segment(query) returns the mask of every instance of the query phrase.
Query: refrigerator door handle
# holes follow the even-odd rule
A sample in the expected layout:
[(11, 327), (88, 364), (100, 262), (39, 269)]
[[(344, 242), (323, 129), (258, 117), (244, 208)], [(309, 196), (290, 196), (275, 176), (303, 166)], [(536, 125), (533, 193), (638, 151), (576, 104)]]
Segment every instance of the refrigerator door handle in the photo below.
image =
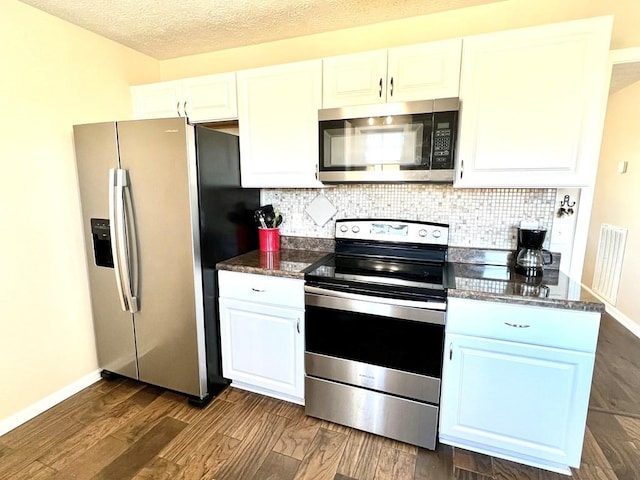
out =
[(111, 245), (111, 249), (113, 260), (116, 284), (121, 305), (122, 311), (128, 311), (127, 302), (124, 295), (120, 265), (120, 257), (118, 245), (118, 238), (119, 232), (118, 223), (116, 219), (116, 198), (117, 190), (116, 169), (109, 169), (109, 214)]
[(130, 181), (126, 173), (125, 178), (124, 191), (125, 195), (124, 198), (125, 204), (124, 215), (124, 219), (126, 230), (128, 250), (126, 260), (128, 278), (130, 305), (130, 311), (133, 313), (139, 311), (139, 303), (137, 294), (138, 290), (139, 268), (138, 243), (133, 212), (133, 206), (131, 194)]
[[(138, 300), (134, 293), (133, 284), (132, 280), (137, 280), (137, 268), (135, 269), (136, 277), (132, 276), (131, 268), (130, 249), (133, 249), (137, 258), (137, 250), (135, 247), (135, 230), (133, 227), (133, 222), (128, 221), (132, 210), (131, 205), (131, 197), (128, 182), (128, 172), (124, 169), (116, 169), (116, 218), (119, 225), (117, 229), (118, 237), (117, 236), (118, 249), (120, 254), (123, 285), (123, 290), (128, 306), (128, 310), (132, 313), (138, 312)], [(131, 242), (129, 237), (130, 233), (134, 242)], [(127, 205), (125, 205), (125, 200), (128, 200)]]

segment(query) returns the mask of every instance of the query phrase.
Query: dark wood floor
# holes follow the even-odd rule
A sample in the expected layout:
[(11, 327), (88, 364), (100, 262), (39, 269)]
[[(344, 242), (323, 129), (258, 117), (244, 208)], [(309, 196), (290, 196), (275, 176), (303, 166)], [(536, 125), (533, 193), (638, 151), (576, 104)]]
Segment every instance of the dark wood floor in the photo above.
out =
[[(299, 406), (231, 388), (204, 409), (191, 408), (180, 395), (125, 380), (111, 382), (99, 382), (0, 438), (0, 479), (24, 479), (35, 480), (68, 479), (135, 480), (150, 479), (282, 480), (295, 479), (360, 480), (371, 479), (416, 480), (465, 479), (560, 480), (564, 476), (441, 445), (433, 452), (307, 417)], [(640, 480), (640, 341), (605, 314), (601, 329), (582, 464), (573, 474), (578, 480)]]

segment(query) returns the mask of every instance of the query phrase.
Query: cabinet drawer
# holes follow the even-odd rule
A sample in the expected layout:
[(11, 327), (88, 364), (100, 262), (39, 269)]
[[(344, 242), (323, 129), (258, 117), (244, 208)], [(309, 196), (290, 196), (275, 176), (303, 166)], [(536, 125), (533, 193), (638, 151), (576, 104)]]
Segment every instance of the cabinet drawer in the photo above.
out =
[(596, 312), (573, 311), (573, 310), (509, 304), (454, 298), (449, 298), (446, 322), (446, 332), (486, 338), (503, 340), (535, 345), (554, 347), (586, 352), (595, 352), (600, 321), (600, 314)]
[(304, 308), (304, 281), (302, 280), (228, 271), (218, 271), (219, 283), (219, 293), (220, 297), (275, 305), (283, 307)]

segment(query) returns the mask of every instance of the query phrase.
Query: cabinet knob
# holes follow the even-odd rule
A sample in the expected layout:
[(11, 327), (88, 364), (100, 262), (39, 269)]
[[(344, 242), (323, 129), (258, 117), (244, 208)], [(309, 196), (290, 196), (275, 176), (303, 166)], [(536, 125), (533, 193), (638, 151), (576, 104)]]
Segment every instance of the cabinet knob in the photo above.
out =
[(297, 333), (300, 334), (300, 318), (298, 318), (297, 321), (296, 330), (297, 328)]
[(382, 78), (380, 78), (379, 83), (379, 96), (381, 99), (382, 95)]
[(184, 101), (183, 105), (183, 109), (185, 117), (188, 117), (187, 108), (187, 101)]
[(394, 81), (393, 77), (391, 77), (390, 84), (390, 96), (393, 96), (394, 86)]
[(179, 108), (179, 100), (176, 104), (176, 110), (179, 117), (181, 117), (180, 111)]

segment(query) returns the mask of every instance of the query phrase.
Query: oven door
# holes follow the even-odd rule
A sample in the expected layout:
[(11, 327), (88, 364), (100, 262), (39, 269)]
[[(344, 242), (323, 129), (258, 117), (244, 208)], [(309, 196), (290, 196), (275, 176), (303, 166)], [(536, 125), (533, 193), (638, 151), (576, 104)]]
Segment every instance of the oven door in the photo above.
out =
[(439, 404), (440, 385), (443, 357), (445, 311), (376, 302), (376, 298), (362, 295), (354, 295), (308, 286), (305, 295), (305, 366), (307, 375), (434, 404)]

